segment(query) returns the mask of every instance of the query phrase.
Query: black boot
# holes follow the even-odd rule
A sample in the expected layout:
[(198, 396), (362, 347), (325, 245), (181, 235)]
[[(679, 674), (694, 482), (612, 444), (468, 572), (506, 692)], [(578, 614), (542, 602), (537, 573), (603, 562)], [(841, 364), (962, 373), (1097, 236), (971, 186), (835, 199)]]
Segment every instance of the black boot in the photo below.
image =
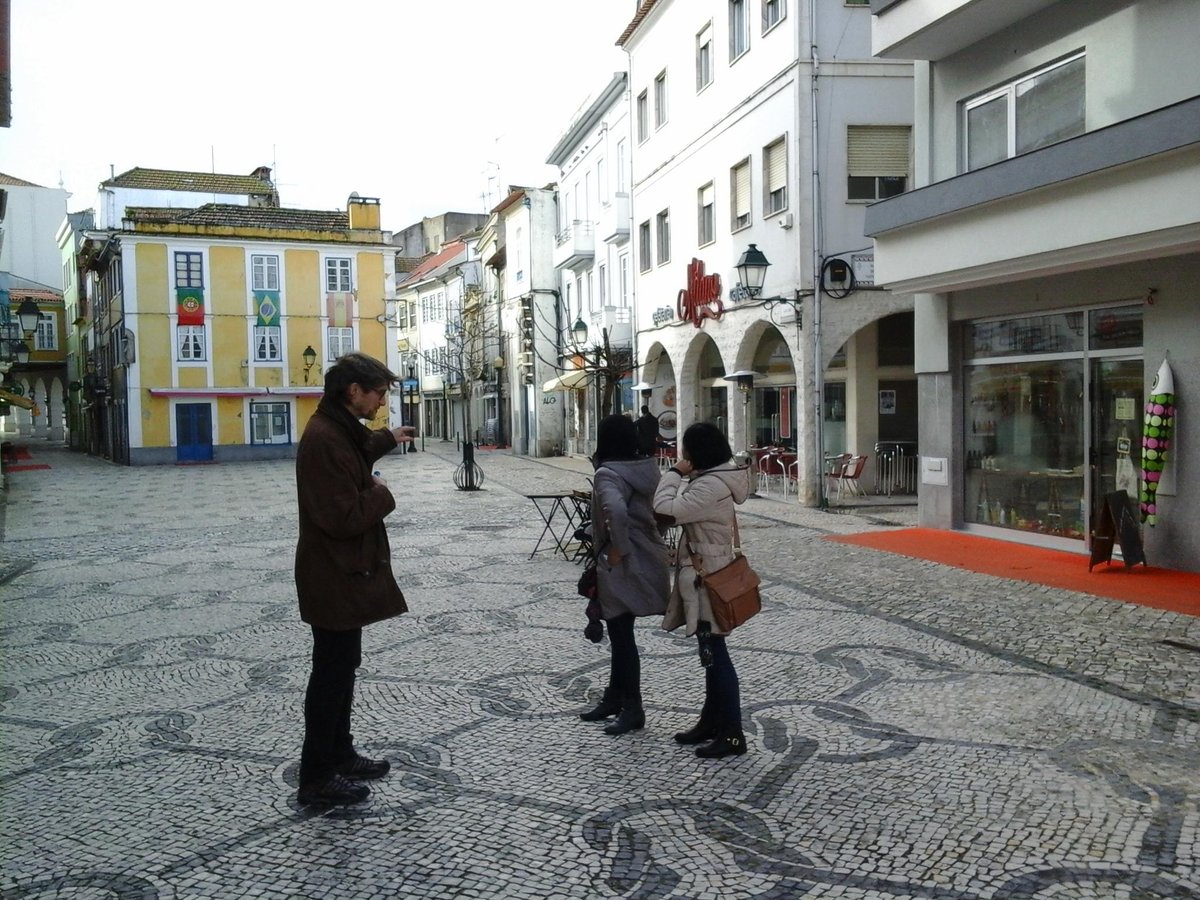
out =
[(707, 703), (702, 709), (699, 720), (696, 725), (689, 729), (675, 734), (673, 739), (678, 743), (684, 745), (692, 745), (710, 741), (717, 737), (718, 731), (716, 720), (711, 713)]
[(737, 728), (736, 730), (729, 730), (724, 732), (709, 744), (697, 748), (695, 752), (697, 757), (714, 759), (734, 755), (741, 755), (747, 752), (747, 746), (745, 737), (741, 729)]
[(641, 697), (627, 699), (615, 721), (604, 728), (605, 733), (614, 736), (624, 734), (630, 731), (645, 728), (645, 716)]
[(580, 714), (580, 719), (587, 722), (600, 721), (621, 713), (622, 705), (617, 694), (610, 685), (605, 691), (598, 705), (592, 709)]

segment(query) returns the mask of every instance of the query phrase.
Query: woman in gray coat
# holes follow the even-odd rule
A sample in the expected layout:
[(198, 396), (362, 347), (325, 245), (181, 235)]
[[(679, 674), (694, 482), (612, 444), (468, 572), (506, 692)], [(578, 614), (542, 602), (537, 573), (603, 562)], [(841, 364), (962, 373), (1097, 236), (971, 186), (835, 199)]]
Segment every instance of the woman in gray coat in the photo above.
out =
[(616, 720), (605, 727), (606, 734), (618, 735), (644, 727), (645, 721), (640, 685), (640, 659), (634, 637), (635, 617), (662, 614), (666, 608), (669, 583), (667, 552), (652, 510), (652, 500), (661, 476), (655, 459), (639, 457), (637, 432), (634, 422), (624, 415), (609, 415), (598, 426), (591, 513), (593, 544), (597, 558), (598, 597), (610, 640), (611, 654), (609, 683), (598, 706), (580, 715), (584, 721), (600, 721), (616, 715)]
[(681, 460), (663, 475), (654, 498), (654, 512), (684, 527), (677, 554), (675, 582), (662, 626), (668, 632), (686, 624), (687, 635), (697, 634), (701, 664), (705, 671), (705, 699), (697, 725), (674, 736), (678, 744), (706, 744), (696, 749), (696, 756), (713, 759), (747, 752), (741, 720), (739, 679), (727, 649), (725, 635), (715, 625), (707, 592), (694, 570), (692, 554), (700, 558), (705, 573), (715, 572), (733, 561), (733, 531), (736, 504), (744, 503), (749, 494), (748, 470), (731, 465), (732, 452), (727, 440), (715, 425), (701, 422), (692, 425), (683, 433)]

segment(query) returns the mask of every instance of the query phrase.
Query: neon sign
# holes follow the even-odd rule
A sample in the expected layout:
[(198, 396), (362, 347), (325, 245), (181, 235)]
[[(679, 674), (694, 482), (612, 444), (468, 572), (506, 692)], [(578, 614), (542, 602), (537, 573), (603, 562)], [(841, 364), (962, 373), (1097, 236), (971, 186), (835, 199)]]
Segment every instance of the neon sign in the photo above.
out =
[(677, 312), (680, 318), (693, 324), (697, 328), (701, 328), (705, 318), (720, 319), (724, 308), (720, 298), (721, 294), (721, 282), (719, 274), (705, 274), (705, 264), (694, 257), (687, 267), (687, 286), (679, 292), (677, 302)]

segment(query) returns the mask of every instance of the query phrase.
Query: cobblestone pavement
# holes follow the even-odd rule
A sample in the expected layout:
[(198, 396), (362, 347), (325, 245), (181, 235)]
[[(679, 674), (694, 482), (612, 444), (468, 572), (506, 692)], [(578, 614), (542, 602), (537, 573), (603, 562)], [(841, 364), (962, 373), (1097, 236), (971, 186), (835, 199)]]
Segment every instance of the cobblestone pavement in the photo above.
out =
[(296, 524), (291, 462), (127, 469), (56, 450), (34, 450), (52, 469), (14, 473), (9, 481), (0, 583), (0, 897), (143, 898), (240, 897), (1135, 898), (1200, 896), (1197, 865), (1200, 783), (1200, 619), (971, 573), (820, 539), (823, 535), (911, 523), (911, 507), (832, 515), (771, 499), (751, 500), (743, 510), (743, 542), (765, 579), (765, 611), (730, 640), (741, 680), (750, 754), (724, 761), (700, 761), (669, 737), (694, 719), (704, 684), (691, 642), (644, 622), (640, 626), (647, 729), (615, 739), (575, 715), (596, 697), (607, 668), (607, 646), (587, 643), (573, 563), (531, 550), (541, 528), (524, 494), (587, 486), (581, 463), (482, 454), (483, 491), (453, 490), (454, 445), (430, 445), (430, 452), (384, 458), (381, 468), (401, 500), (390, 521), (396, 572), (414, 611), (366, 630), (356, 712), (358, 746), (395, 764), (364, 806), (315, 814), (293, 802), (309, 635), (297, 616), (290, 573)]

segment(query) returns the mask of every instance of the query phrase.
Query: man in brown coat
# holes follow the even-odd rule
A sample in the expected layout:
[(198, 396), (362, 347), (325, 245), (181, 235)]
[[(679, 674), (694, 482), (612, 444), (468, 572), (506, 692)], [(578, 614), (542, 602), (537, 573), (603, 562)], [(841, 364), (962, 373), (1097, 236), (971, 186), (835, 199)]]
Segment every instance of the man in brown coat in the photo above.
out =
[(298, 800), (304, 804), (339, 805), (365, 801), (370, 791), (361, 781), (383, 777), (391, 767), (387, 760), (371, 760), (355, 751), (350, 727), (355, 671), (361, 663), (362, 626), (404, 613), (408, 608), (392, 573), (388, 539), (384, 519), (397, 505), (385, 482), (373, 470), (373, 464), (403, 441), (411, 441), (412, 426), (370, 431), (360, 420), (374, 418), (398, 378), (379, 361), (359, 352), (341, 356), (325, 375), (324, 394), (298, 445), (296, 469), (299, 513), (299, 536), (294, 564), (301, 619), (311, 626), (313, 637), (312, 668), (304, 703), (305, 733), (300, 765)]

